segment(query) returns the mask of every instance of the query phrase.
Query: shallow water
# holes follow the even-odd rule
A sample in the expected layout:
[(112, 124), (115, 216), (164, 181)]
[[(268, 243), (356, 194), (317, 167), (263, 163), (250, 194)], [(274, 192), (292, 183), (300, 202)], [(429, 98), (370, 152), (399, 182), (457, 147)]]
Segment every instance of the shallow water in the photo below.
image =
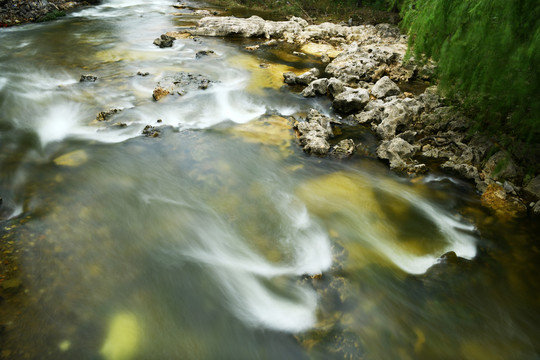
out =
[[(56, 22), (0, 29), (0, 194), (3, 199), (2, 237), (15, 243), (19, 260), (18, 276), (23, 286), (15, 294), (5, 294), (1, 312), (2, 358), (76, 359), (333, 359), (538, 359), (539, 317), (538, 249), (535, 243), (538, 226), (525, 220), (501, 221), (482, 208), (471, 185), (439, 173), (414, 181), (393, 174), (368, 151), (342, 161), (305, 156), (295, 143), (288, 116), (298, 116), (313, 107), (331, 115), (326, 99), (305, 99), (281, 85), (281, 73), (322, 65), (312, 58), (292, 58), (289, 53), (272, 49), (251, 53), (242, 49), (248, 42), (206, 38), (176, 40), (172, 48), (160, 49), (151, 43), (162, 33), (191, 25), (198, 18), (189, 10), (173, 9), (171, 1), (107, 1), (99, 6), (80, 10)], [(189, 86), (183, 96), (176, 93), (157, 102), (152, 99), (152, 89), (180, 72), (204, 76), (212, 82), (207, 90)], [(449, 250), (468, 260), (435, 273), (437, 259)], [(145, 125), (162, 126), (159, 138), (140, 135)], [(371, 149), (375, 139), (367, 132), (350, 132)], [(121, 108), (107, 122), (95, 122), (98, 112)], [(97, 75), (96, 83), (79, 83), (81, 74)], [(195, 58), (200, 50), (213, 50), (217, 55)]]

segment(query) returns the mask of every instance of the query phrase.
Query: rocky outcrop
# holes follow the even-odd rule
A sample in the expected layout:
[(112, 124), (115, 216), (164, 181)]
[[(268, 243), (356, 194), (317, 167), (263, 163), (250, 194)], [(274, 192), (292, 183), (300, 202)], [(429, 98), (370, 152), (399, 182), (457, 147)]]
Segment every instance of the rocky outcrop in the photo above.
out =
[(386, 75), (391, 79), (395, 81), (407, 81), (414, 77), (414, 66), (409, 69), (403, 66), (403, 60), (407, 47), (406, 43), (402, 42), (391, 44), (378, 44), (360, 45), (355, 42), (350, 45), (326, 66), (326, 72), (332, 76), (337, 78), (347, 84), (357, 84), (361, 81), (374, 82)]
[(252, 16), (248, 18), (238, 18), (232, 17), (206, 17), (201, 19), (196, 27), (188, 31), (193, 35), (202, 36), (230, 36), (273, 39), (283, 40), (289, 43), (304, 44), (311, 42), (324, 42), (336, 44), (358, 41), (364, 44), (371, 44), (383, 42), (392, 43), (400, 42), (406, 44), (406, 39), (396, 27), (385, 24), (375, 26), (369, 25), (347, 26), (325, 22), (317, 25), (311, 25), (304, 19), (297, 17), (292, 17), (287, 21), (267, 21), (257, 16)]

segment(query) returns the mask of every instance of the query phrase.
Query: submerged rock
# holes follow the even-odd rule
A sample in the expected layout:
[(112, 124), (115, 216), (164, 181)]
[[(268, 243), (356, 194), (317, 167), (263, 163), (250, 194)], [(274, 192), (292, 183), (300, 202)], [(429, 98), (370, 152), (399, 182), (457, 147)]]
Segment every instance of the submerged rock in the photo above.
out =
[(501, 185), (495, 184), (489, 184), (481, 197), (481, 201), (483, 205), (494, 210), (497, 215), (501, 218), (506, 219), (517, 217), (525, 216), (527, 212), (527, 207), (518, 199), (508, 194)]
[(60, 156), (54, 159), (54, 163), (59, 166), (74, 167), (80, 166), (88, 160), (88, 156), (84, 150), (76, 150), (69, 153)]

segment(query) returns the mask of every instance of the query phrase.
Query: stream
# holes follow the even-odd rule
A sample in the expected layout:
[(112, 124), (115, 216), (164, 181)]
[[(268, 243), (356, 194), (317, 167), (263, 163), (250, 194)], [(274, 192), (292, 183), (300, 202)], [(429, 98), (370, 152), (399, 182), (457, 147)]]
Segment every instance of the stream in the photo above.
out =
[[(343, 128), (343, 134), (363, 143), (365, 150), (345, 160), (305, 155), (295, 141), (291, 118), (300, 119), (312, 108), (333, 117), (327, 98), (305, 98), (283, 84), (282, 73), (323, 66), (318, 59), (296, 55), (288, 48), (270, 47), (254, 53), (244, 49), (252, 40), (212, 38), (177, 39), (171, 48), (158, 48), (152, 42), (163, 33), (194, 25), (200, 17), (191, 8), (175, 9), (171, 0), (105, 0), (101, 5), (76, 10), (58, 21), (0, 29), (0, 233), (1, 241), (13, 241), (18, 261), (15, 275), (21, 286), (5, 286), (0, 303), (0, 358), (5, 359), (471, 359), (540, 359), (540, 253), (537, 243), (540, 226), (531, 219), (501, 220), (482, 207), (472, 184), (436, 171), (415, 180), (393, 173), (373, 155), (377, 138), (368, 130)], [(156, 102), (151, 96), (155, 87), (178, 79), (190, 81), (184, 89)], [(460, 258), (444, 263), (438, 258), (452, 250)], [(97, 113), (119, 109), (104, 121), (96, 121)], [(142, 135), (147, 124), (158, 130), (157, 137)], [(80, 82), (81, 75), (96, 75), (97, 81)], [(187, 2), (194, 8), (205, 8), (203, 3)], [(198, 86), (202, 78), (209, 86)]]

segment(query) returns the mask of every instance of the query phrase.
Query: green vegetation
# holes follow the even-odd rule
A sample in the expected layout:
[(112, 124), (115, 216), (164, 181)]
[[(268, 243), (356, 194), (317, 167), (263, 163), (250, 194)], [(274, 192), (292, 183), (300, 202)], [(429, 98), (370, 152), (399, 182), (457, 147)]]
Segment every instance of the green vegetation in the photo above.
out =
[[(236, 7), (241, 6), (269, 13), (271, 18), (275, 19), (284, 18), (293, 15), (302, 17), (319, 23), (325, 21), (347, 21), (352, 18), (357, 23), (370, 24), (383, 23), (392, 23), (397, 24), (399, 21), (397, 2), (402, 0), (209, 0), (209, 2), (221, 5), (233, 9), (233, 14)], [(389, 12), (392, 7), (395, 11)]]
[(38, 22), (42, 22), (51, 21), (57, 19), (57, 18), (65, 16), (66, 14), (64, 11), (60, 10), (55, 10), (48, 13), (39, 19)]
[(477, 122), (477, 129), (497, 135), (505, 147), (514, 152), (520, 147), (515, 144), (525, 143), (530, 151), (537, 144), (540, 137), (540, 2), (533, 0), (405, 0), (401, 6), (402, 26), (409, 34), (410, 52), (418, 59), (425, 60), (431, 58), (438, 63), (439, 88), (451, 99), (459, 100)]

